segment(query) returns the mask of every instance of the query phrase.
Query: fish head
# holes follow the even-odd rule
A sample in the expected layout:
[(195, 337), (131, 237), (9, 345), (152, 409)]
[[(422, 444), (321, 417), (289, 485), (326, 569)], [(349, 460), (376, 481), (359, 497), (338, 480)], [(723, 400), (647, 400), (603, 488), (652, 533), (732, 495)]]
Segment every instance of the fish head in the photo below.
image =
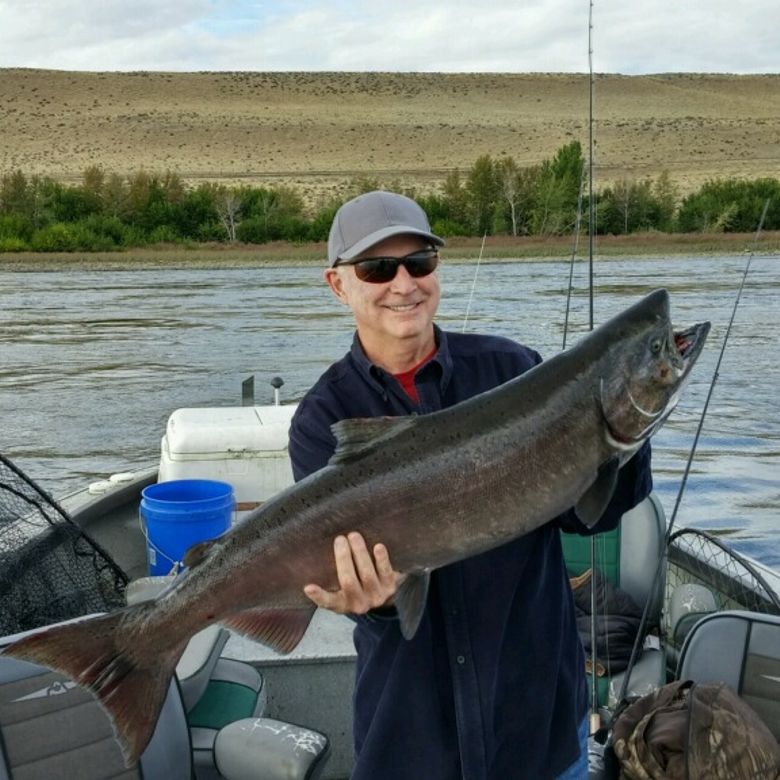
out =
[(662, 289), (652, 293), (608, 323), (606, 327), (609, 346), (602, 361), (598, 392), (608, 442), (615, 450), (634, 451), (660, 428), (674, 409), (705, 343), (710, 327), (710, 322), (701, 322), (685, 328), (674, 328), (670, 318), (669, 294)]

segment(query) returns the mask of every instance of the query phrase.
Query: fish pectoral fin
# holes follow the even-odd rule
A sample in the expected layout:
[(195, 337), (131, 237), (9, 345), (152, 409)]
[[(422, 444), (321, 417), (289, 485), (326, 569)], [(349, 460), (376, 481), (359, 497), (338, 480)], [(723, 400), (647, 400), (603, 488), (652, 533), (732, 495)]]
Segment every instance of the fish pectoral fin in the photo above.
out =
[(430, 577), (430, 572), (426, 571), (422, 573), (409, 574), (399, 588), (394, 603), (400, 619), (400, 626), (403, 637), (408, 640), (413, 638), (419, 626), (427, 601)]
[(211, 548), (215, 544), (216, 540), (206, 540), (195, 544), (188, 548), (184, 555), (182, 562), (186, 568), (191, 568), (203, 562), (206, 558)]
[(379, 443), (416, 424), (416, 417), (411, 415), (398, 417), (360, 418), (347, 419), (336, 422), (331, 426), (331, 430), (336, 438), (336, 448), (329, 462), (330, 466), (355, 460), (373, 450)]
[(612, 497), (616, 486), (620, 462), (618, 457), (612, 457), (601, 466), (595, 480), (578, 501), (574, 508), (575, 514), (583, 524), (590, 528), (598, 522)]
[(316, 608), (313, 605), (295, 609), (258, 608), (246, 610), (221, 619), (220, 623), (283, 654), (288, 654), (297, 646), (307, 629)]

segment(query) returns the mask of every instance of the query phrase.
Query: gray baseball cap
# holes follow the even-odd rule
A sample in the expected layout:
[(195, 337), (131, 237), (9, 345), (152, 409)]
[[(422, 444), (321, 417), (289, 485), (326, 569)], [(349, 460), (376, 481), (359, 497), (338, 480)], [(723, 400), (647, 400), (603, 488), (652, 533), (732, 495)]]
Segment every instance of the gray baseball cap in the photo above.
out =
[(444, 241), (432, 233), (428, 219), (424, 211), (414, 200), (399, 194), (382, 191), (372, 191), (358, 196), (342, 205), (334, 217), (328, 240), (328, 260), (331, 267), (335, 266), (339, 260), (351, 260), (372, 246), (389, 237), (401, 234), (411, 234), (421, 236), (437, 246), (444, 246)]

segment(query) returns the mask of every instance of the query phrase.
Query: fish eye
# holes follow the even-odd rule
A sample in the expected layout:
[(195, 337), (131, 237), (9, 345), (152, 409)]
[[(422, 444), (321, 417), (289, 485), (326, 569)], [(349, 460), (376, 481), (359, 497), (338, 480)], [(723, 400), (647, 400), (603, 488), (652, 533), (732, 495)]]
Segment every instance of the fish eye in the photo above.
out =
[(655, 355), (659, 354), (661, 350), (662, 346), (662, 342), (660, 338), (656, 338), (651, 341), (650, 348), (651, 352)]

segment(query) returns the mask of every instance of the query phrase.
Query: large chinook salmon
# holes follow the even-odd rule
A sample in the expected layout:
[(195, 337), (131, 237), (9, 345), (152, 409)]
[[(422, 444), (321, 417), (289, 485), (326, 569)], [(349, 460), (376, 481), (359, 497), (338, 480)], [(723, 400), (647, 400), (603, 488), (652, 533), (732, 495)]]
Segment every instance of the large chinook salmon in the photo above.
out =
[(332, 547), (334, 536), (361, 531), (370, 550), (377, 541), (386, 544), (395, 569), (406, 575), (395, 600), (404, 637), (413, 637), (425, 606), (430, 571), (490, 549), (529, 532), (572, 507), (586, 526), (596, 524), (613, 492), (619, 467), (661, 426), (671, 412), (707, 337), (709, 322), (675, 332), (670, 322), (668, 292), (659, 289), (599, 327), (574, 346), (506, 384), (442, 411), (423, 416), (342, 421), (333, 426), (338, 446), (327, 466), (274, 497), (218, 540), (197, 545), (186, 554), (187, 571), (155, 600), (105, 615), (48, 629), (11, 644), (4, 653), (54, 668), (94, 692), (110, 716), (128, 766), (134, 763), (149, 741), (176, 665), (191, 635), (215, 621), (284, 653), (293, 650), (304, 633), (316, 608), (302, 591), (308, 582), (338, 589)]

